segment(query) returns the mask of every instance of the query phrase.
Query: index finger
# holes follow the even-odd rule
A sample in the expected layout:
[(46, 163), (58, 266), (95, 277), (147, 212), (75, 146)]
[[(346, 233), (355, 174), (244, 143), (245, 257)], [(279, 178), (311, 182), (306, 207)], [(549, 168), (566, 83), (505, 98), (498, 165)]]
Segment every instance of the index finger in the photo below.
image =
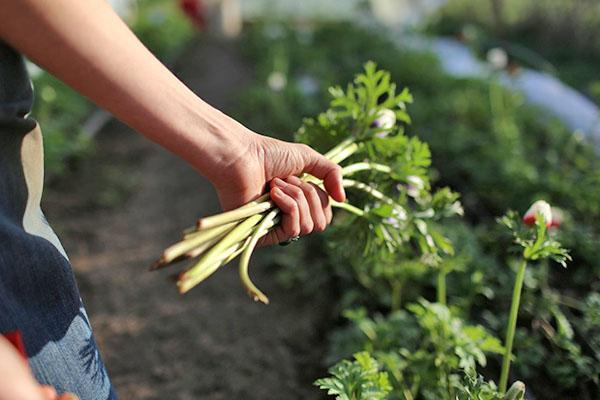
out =
[(311, 158), (305, 167), (304, 172), (308, 173), (322, 180), (323, 180), (324, 186), (328, 194), (335, 200), (339, 202), (345, 202), (346, 197), (342, 181), (342, 176), (341, 167), (334, 163), (315, 151), (311, 149), (312, 153), (313, 153)]

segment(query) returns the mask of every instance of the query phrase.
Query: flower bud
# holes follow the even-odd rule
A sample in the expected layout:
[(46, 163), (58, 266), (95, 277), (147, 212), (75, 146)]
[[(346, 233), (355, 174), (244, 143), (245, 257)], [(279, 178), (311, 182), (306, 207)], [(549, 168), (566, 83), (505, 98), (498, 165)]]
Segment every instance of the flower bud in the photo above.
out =
[(407, 194), (410, 196), (415, 198), (419, 196), (425, 185), (423, 181), (420, 177), (412, 175), (406, 177), (406, 179), (408, 184), (407, 187)]
[(371, 126), (375, 128), (379, 128), (383, 130), (379, 132), (375, 135), (379, 137), (384, 137), (388, 135), (395, 125), (396, 123), (396, 116), (395, 112), (389, 109), (381, 109), (377, 114), (376, 118), (373, 122)]
[(520, 381), (517, 381), (513, 383), (513, 384), (506, 393), (504, 397), (504, 400), (523, 400), (525, 395), (525, 392), (526, 388), (524, 383)]
[(544, 218), (547, 227), (550, 227), (552, 224), (552, 211), (550, 205), (546, 201), (542, 200), (538, 200), (532, 204), (523, 217), (523, 222), (528, 225), (532, 225), (535, 224), (537, 214), (541, 214)]

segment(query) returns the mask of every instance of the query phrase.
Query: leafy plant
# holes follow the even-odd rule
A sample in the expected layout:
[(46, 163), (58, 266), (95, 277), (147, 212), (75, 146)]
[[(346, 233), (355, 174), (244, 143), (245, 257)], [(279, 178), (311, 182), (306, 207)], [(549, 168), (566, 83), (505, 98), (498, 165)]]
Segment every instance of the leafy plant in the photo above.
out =
[(484, 366), (488, 363), (485, 353), (501, 354), (504, 350), (499, 340), (479, 325), (468, 325), (459, 317), (453, 314), (447, 306), (422, 299), (417, 303), (407, 305), (410, 314), (403, 310), (395, 312), (386, 317), (377, 316), (373, 319), (369, 318), (365, 310), (347, 311), (346, 316), (353, 322), (353, 326), (347, 329), (344, 334), (337, 333), (334, 337), (335, 351), (342, 356), (358, 350), (368, 351), (378, 360), (389, 375), (393, 389), (391, 398), (406, 399), (454, 399), (461, 389), (462, 370), (475, 370), (477, 366)]
[(320, 389), (327, 390), (327, 395), (335, 395), (337, 400), (385, 400), (391, 389), (388, 379), (387, 373), (379, 371), (380, 367), (376, 360), (371, 357), (367, 352), (359, 352), (354, 355), (355, 361), (343, 360), (329, 369), (330, 377), (320, 379), (314, 382)]

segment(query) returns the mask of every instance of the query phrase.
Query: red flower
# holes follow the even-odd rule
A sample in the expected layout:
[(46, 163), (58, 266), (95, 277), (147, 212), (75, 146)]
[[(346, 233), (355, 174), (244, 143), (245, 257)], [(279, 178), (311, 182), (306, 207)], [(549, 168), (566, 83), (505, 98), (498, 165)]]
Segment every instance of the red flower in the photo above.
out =
[(535, 224), (537, 213), (543, 216), (547, 227), (553, 226), (552, 211), (550, 205), (546, 201), (542, 200), (538, 200), (532, 204), (523, 217), (523, 222), (528, 225), (531, 225)]
[(205, 28), (206, 25), (205, 8), (201, 0), (180, 0), (179, 5), (181, 9), (191, 20), (197, 28), (201, 30)]

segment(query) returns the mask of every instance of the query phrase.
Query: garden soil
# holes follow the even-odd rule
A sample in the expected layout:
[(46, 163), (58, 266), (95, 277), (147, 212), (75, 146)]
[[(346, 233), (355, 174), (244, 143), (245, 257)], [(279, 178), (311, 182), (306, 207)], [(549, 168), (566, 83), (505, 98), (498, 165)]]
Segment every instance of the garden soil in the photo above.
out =
[[(261, 249), (251, 268), (255, 281), (271, 298), (271, 304), (267, 306), (252, 301), (242, 289), (234, 263), (220, 270), (205, 282), (182, 297), (177, 293), (168, 271), (153, 273), (146, 271), (164, 248), (178, 238), (181, 230), (190, 225), (200, 216), (220, 211), (211, 185), (185, 163), (118, 122), (112, 121), (96, 137), (92, 155), (70, 167), (71, 172), (52, 181), (45, 193), (44, 208), (69, 253), (103, 358), (121, 399), (210, 399), (317, 399), (323, 396), (311, 383), (325, 372), (320, 364), (325, 346), (324, 331), (329, 319), (327, 289), (317, 298), (304, 296), (299, 289), (285, 289), (277, 283), (269, 258), (273, 252), (284, 252), (286, 248)], [(174, 68), (177, 75), (205, 100), (217, 107), (232, 110), (235, 92), (250, 78), (233, 44), (204, 38), (189, 46)]]

